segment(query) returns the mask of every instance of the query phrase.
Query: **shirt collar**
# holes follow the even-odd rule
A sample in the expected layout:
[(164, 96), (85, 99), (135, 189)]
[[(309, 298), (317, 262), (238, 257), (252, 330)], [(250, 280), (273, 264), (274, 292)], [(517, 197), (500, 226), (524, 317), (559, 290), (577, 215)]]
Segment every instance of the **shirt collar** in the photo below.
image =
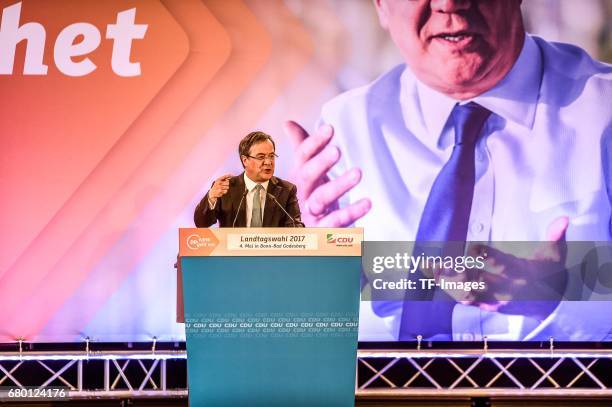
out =
[[(536, 104), (542, 79), (542, 65), (541, 56), (537, 46), (531, 36), (526, 35), (522, 50), (516, 62), (506, 76), (493, 88), (471, 100), (485, 107), (501, 117), (529, 128), (532, 127), (535, 117)], [(459, 101), (452, 98), (431, 88), (416, 80), (416, 85), (422, 118), (428, 132), (438, 142), (446, 123), (454, 107)], [(461, 101), (465, 103), (470, 101)]]
[(535, 118), (536, 109), (542, 78), (542, 62), (540, 52), (532, 36), (526, 35), (522, 50), (516, 62), (510, 71), (495, 87), (473, 99), (473, 101), (485, 107), (497, 115), (503, 118), (528, 128), (532, 128)]
[(431, 137), (430, 142), (439, 145), (442, 132), (451, 113), (457, 102), (456, 100), (440, 92), (436, 91), (417, 80), (416, 84), (421, 111), (427, 132)]
[[(253, 190), (256, 186), (259, 183), (257, 183), (252, 180), (251, 180), (247, 175), (245, 171), (243, 175), (246, 188), (249, 192)], [(267, 191), (269, 180), (264, 182), (260, 183), (266, 191)]]

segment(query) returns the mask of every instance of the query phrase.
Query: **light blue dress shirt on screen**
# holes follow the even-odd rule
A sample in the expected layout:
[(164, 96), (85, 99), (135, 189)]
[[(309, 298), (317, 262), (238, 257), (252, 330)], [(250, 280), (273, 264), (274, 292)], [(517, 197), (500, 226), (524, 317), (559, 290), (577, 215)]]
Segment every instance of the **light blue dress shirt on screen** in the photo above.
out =
[[(567, 240), (612, 241), (612, 178), (610, 174), (612, 155), (612, 67), (594, 60), (581, 49), (571, 45), (552, 43), (527, 35), (520, 57), (506, 77), (492, 89), (472, 100), (493, 112), (486, 124), (476, 148), (476, 181), (467, 237), (469, 241), (544, 241), (551, 222), (562, 215), (570, 218)], [(364, 227), (366, 240), (414, 240), (424, 206), (435, 178), (451, 155), (454, 139), (453, 126), (448, 120), (456, 101), (420, 83), (405, 65), (400, 65), (367, 86), (341, 94), (323, 106), (321, 121), (332, 125), (335, 131), (334, 142), (342, 152), (341, 160), (330, 173), (332, 178), (353, 167), (362, 168), (362, 181), (341, 200), (341, 206), (365, 197), (372, 199), (372, 210), (354, 225)], [(603, 340), (612, 330), (612, 315), (603, 302), (561, 302), (545, 321), (522, 316), (483, 311), (476, 307), (458, 304), (454, 308), (452, 318), (453, 340), (479, 340), (485, 335), (492, 339), (507, 340), (546, 339), (550, 336), (563, 340)], [(390, 340), (397, 339), (402, 302), (375, 303), (363, 302), (360, 340)]]

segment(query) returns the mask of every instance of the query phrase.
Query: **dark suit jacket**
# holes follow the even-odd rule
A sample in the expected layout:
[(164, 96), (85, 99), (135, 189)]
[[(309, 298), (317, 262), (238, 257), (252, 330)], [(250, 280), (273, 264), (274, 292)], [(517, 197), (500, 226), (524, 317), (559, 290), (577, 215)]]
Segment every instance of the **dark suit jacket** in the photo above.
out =
[[(246, 227), (246, 196), (240, 204), (245, 189), (244, 174), (230, 178), (229, 191), (217, 201), (214, 209), (209, 209), (208, 192), (197, 206), (194, 213), (194, 222), (197, 227), (208, 227), (219, 221), (220, 227), (231, 227), (237, 214), (235, 227)], [(304, 225), (301, 221), (301, 216), (297, 198), (297, 189), (294, 184), (276, 177), (272, 177), (269, 182), (267, 192), (273, 195), (281, 206), (295, 219), (295, 227), (303, 227)], [(294, 227), (294, 223), (278, 206), (268, 195), (265, 202), (263, 221), (263, 227)]]

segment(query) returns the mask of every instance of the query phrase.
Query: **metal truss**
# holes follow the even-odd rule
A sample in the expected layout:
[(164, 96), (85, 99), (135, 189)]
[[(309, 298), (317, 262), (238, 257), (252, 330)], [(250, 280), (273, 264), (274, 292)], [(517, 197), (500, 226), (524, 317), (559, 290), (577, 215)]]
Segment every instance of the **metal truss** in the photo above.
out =
[(402, 397), (413, 396), (502, 397), (522, 396), (545, 397), (612, 397), (612, 350), (565, 350), (556, 352), (551, 350), (438, 350), (434, 351), (412, 350), (371, 350), (358, 352), (358, 379), (356, 395), (362, 397)]
[[(168, 361), (178, 361), (186, 359), (185, 351), (157, 351), (153, 348), (149, 351), (129, 351), (33, 352), (4, 352), (0, 353), (0, 395), (0, 402), (10, 400), (7, 396), (7, 388), (35, 389), (64, 388), (69, 399), (98, 398), (187, 398), (186, 384), (179, 388), (168, 388)], [(184, 362), (180, 373), (186, 377)]]
[[(556, 396), (589, 397), (612, 397), (612, 349), (600, 350), (522, 350), (518, 349), (490, 350), (479, 350), (362, 350), (358, 351), (356, 396), (361, 399), (377, 398), (432, 397), (470, 397), (523, 396), (546, 397)], [(70, 399), (101, 398), (187, 398), (185, 350), (156, 350), (154, 345), (151, 350), (123, 351), (0, 352), (0, 389), (15, 388), (65, 388)], [(182, 376), (169, 385), (168, 364), (172, 364), (172, 375)], [(0, 402), (7, 400), (5, 392), (0, 392)]]

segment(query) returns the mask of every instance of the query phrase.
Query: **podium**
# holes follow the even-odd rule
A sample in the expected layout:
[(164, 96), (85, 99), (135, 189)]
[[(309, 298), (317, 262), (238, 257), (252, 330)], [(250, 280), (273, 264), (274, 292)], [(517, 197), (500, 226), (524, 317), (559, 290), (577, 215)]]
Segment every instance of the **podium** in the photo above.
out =
[(179, 229), (179, 244), (187, 350), (189, 401), (191, 406), (354, 406), (360, 287), (362, 229), (290, 228), (226, 228), (222, 229)]

